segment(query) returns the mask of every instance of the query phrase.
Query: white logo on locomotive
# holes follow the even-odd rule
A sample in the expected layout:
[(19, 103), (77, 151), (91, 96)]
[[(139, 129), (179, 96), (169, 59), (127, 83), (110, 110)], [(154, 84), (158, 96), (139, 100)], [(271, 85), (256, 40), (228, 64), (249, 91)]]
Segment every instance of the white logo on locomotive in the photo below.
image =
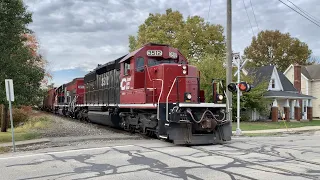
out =
[(126, 90), (130, 89), (130, 85), (131, 77), (127, 77), (129, 78), (123, 78), (121, 81), (120, 86), (121, 90)]
[(107, 75), (106, 77), (102, 77), (101, 80), (101, 86), (103, 86), (108, 85), (108, 81), (109, 77)]

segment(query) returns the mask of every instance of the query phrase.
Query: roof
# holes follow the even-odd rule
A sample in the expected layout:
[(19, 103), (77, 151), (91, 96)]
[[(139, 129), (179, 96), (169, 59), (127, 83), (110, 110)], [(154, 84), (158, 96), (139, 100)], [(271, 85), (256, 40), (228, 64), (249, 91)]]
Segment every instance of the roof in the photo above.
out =
[(281, 83), (283, 87), (284, 92), (285, 91), (289, 91), (296, 92), (298, 91), (296, 89), (293, 85), (283, 73), (278, 71), (278, 73)]
[(296, 99), (316, 99), (315, 97), (307, 95), (301, 94), (296, 92), (280, 91), (267, 91), (264, 95), (264, 97), (269, 98), (286, 98), (291, 99), (289, 98)]
[(137, 53), (142, 49), (145, 47), (142, 47), (136, 50), (131, 52), (124, 57), (120, 60), (120, 63), (123, 62), (133, 56)]
[(140, 48), (132, 52), (131, 52), (124, 57), (120, 60), (120, 63), (123, 62), (133, 56), (146, 46), (165, 46), (169, 47), (171, 45), (164, 44), (154, 43), (150, 42), (144, 45)]
[[(271, 78), (273, 71), (273, 70), (275, 66), (271, 65), (268, 66), (264, 66), (256, 68), (251, 68), (247, 71), (250, 76), (254, 76), (254, 79), (253, 86), (257, 86), (260, 83), (264, 81), (265, 81), (269, 82)], [(288, 79), (282, 72), (278, 71), (277, 72), (284, 91), (298, 92), (291, 82)]]
[[(301, 72), (307, 79), (311, 80), (315, 79), (316, 80), (320, 79), (320, 64), (312, 64), (314, 65), (301, 66)], [(284, 72), (285, 74), (289, 69), (294, 67), (292, 63)]]
[(261, 66), (263, 67), (255, 68), (251, 68), (247, 69), (249, 77), (250, 76), (254, 76), (254, 80), (253, 85), (256, 86), (261, 82), (265, 80), (268, 81), (270, 80), (273, 70), (274, 66)]
[(309, 73), (306, 68), (305, 66), (301, 66), (301, 72), (306, 78), (311, 79), (312, 79), (310, 75), (309, 74)]
[[(305, 68), (302, 68), (302, 71), (303, 75), (304, 75), (309, 79), (320, 79), (320, 64), (313, 64), (315, 65), (302, 66)], [(306, 70), (303, 71), (303, 69), (304, 69)]]

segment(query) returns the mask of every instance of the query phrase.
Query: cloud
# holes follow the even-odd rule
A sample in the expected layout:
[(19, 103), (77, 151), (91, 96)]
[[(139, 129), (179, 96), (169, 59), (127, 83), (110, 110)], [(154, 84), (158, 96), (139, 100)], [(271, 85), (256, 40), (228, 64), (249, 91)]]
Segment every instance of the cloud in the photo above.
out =
[[(209, 1), (185, 0), (176, 1), (162, 0), (152, 0), (148, 1), (138, 0), (93, 0), (89, 1), (85, 0), (24, 0), (29, 10), (33, 12), (33, 22), (30, 27), (35, 33), (40, 42), (41, 50), (50, 64), (50, 70), (54, 71), (72, 69), (92, 70), (98, 64), (102, 64), (128, 53), (128, 36), (137, 34), (138, 27), (147, 18), (149, 13), (164, 13), (167, 8), (180, 11), (185, 17), (189, 16), (198, 15), (203, 17), (211, 23), (220, 24), (226, 28), (226, 0), (216, 0), (211, 2), (211, 6), (209, 15)], [(258, 34), (258, 26), (260, 30), (271, 29), (278, 29), (283, 32), (289, 32), (292, 36), (297, 37), (308, 44), (313, 51), (315, 56), (320, 56), (320, 43), (317, 39), (319, 28), (276, 0), (262, 1), (252, 1), (258, 25), (256, 25), (249, 0), (245, 0), (246, 6), (251, 23), (253, 27), (254, 34)], [(232, 22), (232, 32), (233, 50), (242, 53), (244, 48), (250, 44), (253, 35), (243, 3), (243, 1), (233, 1)], [(316, 0), (290, 0), (300, 7), (311, 13), (316, 17), (320, 17), (320, 11), (316, 10), (320, 8), (320, 2)]]

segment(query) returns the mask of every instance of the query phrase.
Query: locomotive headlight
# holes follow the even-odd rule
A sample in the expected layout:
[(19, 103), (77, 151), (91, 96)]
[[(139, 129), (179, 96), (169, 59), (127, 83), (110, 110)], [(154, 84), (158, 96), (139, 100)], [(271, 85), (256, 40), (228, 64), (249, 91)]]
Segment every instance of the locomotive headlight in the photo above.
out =
[(223, 100), (223, 95), (218, 95), (218, 99), (221, 100)]
[(191, 100), (192, 96), (190, 93), (186, 95), (187, 99), (190, 100)]
[(185, 70), (183, 70), (183, 74), (186, 74), (188, 72)]
[(183, 65), (183, 70), (186, 70), (187, 67), (185, 66), (187, 65)]

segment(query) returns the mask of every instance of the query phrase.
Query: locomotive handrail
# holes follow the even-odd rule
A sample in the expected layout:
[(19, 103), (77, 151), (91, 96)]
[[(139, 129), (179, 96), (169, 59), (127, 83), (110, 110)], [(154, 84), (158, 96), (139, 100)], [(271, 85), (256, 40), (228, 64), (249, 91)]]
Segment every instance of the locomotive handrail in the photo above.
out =
[[(199, 77), (189, 76), (177, 76), (172, 84), (170, 89), (166, 98), (166, 121), (169, 122), (168, 117), (168, 100), (174, 85), (176, 81), (179, 77), (184, 78), (197, 78)], [(199, 85), (200, 87), (200, 84)], [(198, 95), (199, 97), (199, 94)]]
[[(157, 118), (159, 121), (159, 109), (160, 99), (162, 95), (163, 89), (163, 83), (164, 85), (163, 79), (151, 79), (148, 68), (147, 67), (146, 65), (145, 67), (148, 73), (148, 78), (149, 76), (150, 81), (161, 81), (161, 87), (160, 94), (158, 98), (157, 107)], [(154, 89), (154, 86), (153, 87)]]

